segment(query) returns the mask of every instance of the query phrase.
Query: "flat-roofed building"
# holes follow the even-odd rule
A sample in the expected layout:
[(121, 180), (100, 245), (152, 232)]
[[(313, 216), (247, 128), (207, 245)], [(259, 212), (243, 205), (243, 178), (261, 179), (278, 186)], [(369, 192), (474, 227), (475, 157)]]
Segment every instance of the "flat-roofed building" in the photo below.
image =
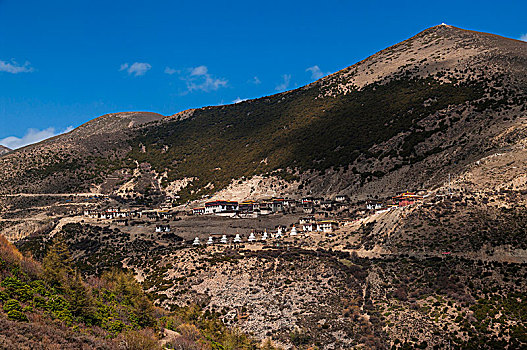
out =
[(240, 209), (239, 208), (238, 202), (234, 201), (218, 200), (217, 201), (213, 201), (205, 203), (205, 214), (212, 214), (230, 212), (236, 212)]

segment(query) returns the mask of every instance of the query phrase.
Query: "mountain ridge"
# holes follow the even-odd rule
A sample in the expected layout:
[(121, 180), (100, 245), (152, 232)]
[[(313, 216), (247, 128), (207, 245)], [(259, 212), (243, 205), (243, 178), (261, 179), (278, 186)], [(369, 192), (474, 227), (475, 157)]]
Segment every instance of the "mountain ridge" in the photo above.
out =
[(332, 77), (346, 72), (350, 70), (354, 67), (365, 63), (369, 60), (373, 58), (397, 47), (403, 45), (407, 42), (425, 35), (432, 31), (443, 28), (449, 28), (470, 33), (476, 35), (489, 36), (493, 38), (510, 40), (516, 43), (527, 45), (527, 43), (521, 40), (506, 37), (495, 34), (476, 31), (460, 28), (446, 24), (441, 24), (427, 28), (416, 34), (408, 39), (390, 46), (377, 52), (376, 53), (361, 60), (351, 65), (341, 69), (335, 72), (320, 78), (310, 83), (295, 89), (264, 96), (238, 102), (226, 105), (217, 106), (215, 105), (206, 106), (184, 110), (175, 114), (168, 116), (170, 118), (180, 115), (192, 115), (194, 111), (206, 108), (213, 108), (237, 104), (240, 103), (249, 102), (278, 95), (287, 94), (293, 91), (298, 90), (306, 89), (324, 82)]
[[(53, 176), (65, 177), (66, 191), (85, 191), (90, 188), (107, 193), (117, 193), (119, 188), (107, 181), (108, 177), (119, 178), (116, 182), (129, 181), (138, 164), (147, 165), (140, 172), (149, 179), (143, 187), (159, 188), (160, 194), (178, 195), (186, 199), (196, 199), (226, 187), (233, 181), (261, 174), (277, 172), (289, 179), (299, 179), (299, 185), (291, 189), (301, 194), (332, 188), (332, 192), (369, 193), (389, 182), (388, 191), (410, 186), (427, 185), (422, 181), (405, 181), (405, 174), (396, 174), (399, 169), (418, 165), (444, 151), (445, 140), (438, 136), (447, 131), (454, 137), (465, 134), (474, 141), (473, 149), (481, 147), (488, 141), (468, 134), (470, 130), (483, 127), (485, 117), (499, 129), (508, 125), (494, 115), (504, 113), (512, 116), (520, 113), (527, 95), (527, 84), (524, 72), (527, 55), (525, 43), (445, 25), (439, 25), (425, 30), (398, 44), (389, 47), (355, 64), (300, 88), (235, 104), (189, 109), (167, 117), (149, 112), (128, 112), (105, 115), (88, 122), (69, 133), (23, 150), (30, 159), (35, 147), (43, 147), (40, 153), (50, 154), (43, 163), (48, 164), (39, 185), (25, 183), (21, 180), (28, 172), (43, 172), (31, 166), (31, 161), (19, 159), (21, 165), (12, 168), (16, 184), (30, 192), (55, 191)], [(329, 136), (325, 123), (341, 125)], [(367, 131), (368, 135), (346, 131), (350, 127)], [(236, 147), (237, 153), (224, 149), (229, 142)], [(179, 188), (179, 193), (166, 192), (171, 185)], [(186, 189), (173, 185), (178, 182), (187, 181)], [(18, 150), (4, 160), (17, 158)], [(66, 150), (78, 156), (68, 158)], [(313, 170), (324, 176), (310, 176)], [(335, 143), (332, 149), (325, 140)], [(424, 164), (423, 169), (437, 166)], [(205, 163), (217, 163), (206, 168)], [(275, 140), (275, 144), (269, 143), (268, 138)]]

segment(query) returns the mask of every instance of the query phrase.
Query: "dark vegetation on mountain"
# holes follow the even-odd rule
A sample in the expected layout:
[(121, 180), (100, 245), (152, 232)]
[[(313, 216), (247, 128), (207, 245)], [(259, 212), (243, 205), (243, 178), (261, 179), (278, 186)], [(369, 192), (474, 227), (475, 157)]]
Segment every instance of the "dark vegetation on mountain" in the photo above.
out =
[[(191, 119), (152, 127), (144, 130), (144, 134), (132, 140), (133, 150), (129, 155), (130, 159), (143, 163), (149, 163), (159, 173), (168, 171), (167, 182), (184, 177), (199, 177), (187, 191), (199, 189), (210, 183), (214, 184), (214, 189), (197, 191), (196, 195), (208, 194), (229, 184), (233, 178), (250, 177), (256, 174), (272, 172), (279, 169), (302, 171), (314, 170), (322, 173), (329, 168), (347, 167), (358, 159), (397, 157), (400, 161), (394, 167), (415, 162), (442, 149), (430, 149), (420, 155), (416, 149), (417, 145), (438, 132), (444, 131), (452, 121), (441, 120), (429, 130), (419, 125), (422, 119), (451, 105), (459, 105), (482, 98), (484, 91), (484, 83), (440, 83), (433, 78), (425, 79), (402, 78), (383, 84), (371, 84), (362, 89), (337, 98), (318, 98), (320, 89), (298, 89), (288, 93), (222, 107), (212, 107), (196, 111)], [(385, 142), (400, 133), (410, 131), (399, 147), (374, 154), (369, 151), (372, 146)], [(425, 101), (434, 98), (435, 102), (426, 106)], [(372, 174), (378, 177), (383, 175), (382, 170)], [(146, 153), (140, 150), (146, 145)]]
[[(379, 286), (369, 290), (382, 324), (398, 324), (401, 330), (393, 331), (392, 338), (400, 337), (395, 343), (397, 347), (406, 348), (418, 347), (422, 348), (435, 347), (444, 348), (448, 346), (464, 349), (519, 349), (527, 346), (527, 295), (525, 291), (527, 276), (527, 265), (477, 260), (469, 260), (453, 257), (423, 259), (402, 255), (403, 256), (372, 261), (372, 270), (378, 273)], [(419, 341), (423, 332), (428, 333), (428, 341)]]
[[(166, 234), (155, 239), (166, 244), (166, 247), (155, 245), (153, 239), (144, 237), (132, 237), (129, 233), (118, 230), (96, 226), (70, 223), (63, 226), (61, 237), (77, 257), (75, 263), (78, 270), (85, 276), (96, 276), (115, 267), (122, 269), (125, 262), (129, 265), (136, 266), (145, 263), (144, 257), (148, 256), (152, 261), (159, 260), (164, 255), (175, 249), (170, 244), (182, 239), (172, 234)], [(30, 252), (36, 259), (43, 259), (46, 255), (51, 243), (43, 240), (47, 233), (40, 235), (34, 235), (18, 242), (17, 245), (20, 250)]]
[[(414, 214), (405, 222), (405, 227), (401, 227), (401, 235), (393, 239), (393, 244), (399, 249), (403, 250), (414, 249), (419, 246), (426, 251), (448, 251), (453, 252), (476, 251), (483, 251), (487, 249), (490, 253), (493, 248), (505, 245), (519, 249), (527, 249), (527, 244), (525, 237), (527, 230), (527, 211), (525, 207), (511, 208), (479, 207), (471, 207), (454, 210), (446, 206), (439, 205)], [(417, 234), (417, 229), (424, 234)]]

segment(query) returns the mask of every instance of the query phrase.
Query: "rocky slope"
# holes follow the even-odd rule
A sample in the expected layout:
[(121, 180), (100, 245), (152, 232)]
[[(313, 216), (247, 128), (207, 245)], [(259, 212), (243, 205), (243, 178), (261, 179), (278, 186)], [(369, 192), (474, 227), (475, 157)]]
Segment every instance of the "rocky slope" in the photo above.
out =
[(4, 193), (28, 192), (33, 193), (66, 193), (80, 190), (85, 191), (102, 181), (100, 173), (109, 174), (108, 165), (112, 163), (113, 159), (119, 158), (129, 150), (126, 141), (127, 131), (135, 129), (146, 123), (154, 122), (163, 118), (160, 114), (144, 112), (124, 112), (104, 115), (89, 122), (67, 133), (19, 149), (4, 156), (0, 162), (0, 172), (4, 174), (2, 184), (6, 185), (2, 191)]
[[(109, 229), (88, 225), (68, 224), (61, 232), (75, 259), (77, 268), (90, 277), (112, 267), (125, 267), (135, 272), (143, 287), (155, 301), (166, 309), (175, 310), (190, 303), (201, 305), (206, 313), (216, 315), (225, 323), (236, 327), (262, 340), (268, 338), (287, 349), (305, 349), (316, 345), (319, 349), (408, 348), (445, 348), (449, 344), (462, 348), (509, 349), (523, 348), (527, 343), (527, 300), (526, 289), (527, 265), (494, 257), (477, 256), (465, 257), (457, 254), (462, 247), (449, 255), (434, 255), (428, 244), (424, 245), (425, 251), (400, 252), (396, 249), (373, 257), (358, 257), (357, 251), (330, 244), (344, 240), (346, 234), (340, 231), (337, 238), (324, 237), (318, 245), (310, 240), (315, 237), (281, 240), (278, 245), (261, 243), (223, 246), (186, 247), (169, 235), (130, 235), (116, 227)], [(22, 252), (30, 251), (37, 257), (45, 252), (49, 244), (45, 235), (36, 235), (17, 242)], [(361, 238), (368, 234), (356, 232)], [(384, 244), (380, 238), (374, 244)]]

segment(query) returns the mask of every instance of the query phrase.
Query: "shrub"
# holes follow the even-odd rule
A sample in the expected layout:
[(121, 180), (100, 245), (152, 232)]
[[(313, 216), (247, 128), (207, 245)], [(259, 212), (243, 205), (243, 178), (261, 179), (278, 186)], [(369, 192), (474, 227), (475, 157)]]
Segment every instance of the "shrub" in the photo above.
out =
[(121, 348), (128, 350), (156, 350), (161, 348), (156, 337), (151, 329), (144, 329), (142, 330), (134, 331), (130, 331), (123, 333), (120, 337)]
[(53, 286), (59, 288), (68, 280), (68, 275), (72, 276), (73, 272), (71, 265), (72, 263), (72, 259), (67, 246), (62, 236), (57, 236), (47, 255), (46, 256), (43, 261), (44, 276), (47, 282), (48, 282)]
[(5, 292), (11, 297), (15, 296), (17, 294), (17, 290), (23, 286), (22, 282), (19, 279), (15, 277), (5, 277), (0, 284), (1, 286), (5, 288)]
[(15, 264), (20, 262), (23, 258), (22, 254), (18, 251), (14, 245), (7, 240), (4, 236), (0, 236), (0, 259), (4, 262), (8, 264)]
[(103, 319), (102, 328), (114, 334), (117, 334), (122, 332), (126, 329), (126, 325), (121, 321), (117, 319)]
[(18, 300), (12, 299), (10, 299), (5, 302), (3, 306), (3, 310), (7, 313), (10, 311), (14, 310), (21, 311), (21, 306)]
[(196, 341), (200, 339), (201, 335), (201, 333), (197, 327), (195, 325), (186, 323), (181, 325), (177, 328), (177, 329), (182, 336), (187, 339), (192, 341)]
[(183, 337), (178, 337), (168, 342), (167, 341), (166, 347), (170, 349), (176, 349), (195, 350), (200, 350), (203, 348), (200, 344), (193, 341), (185, 338)]
[(24, 322), (28, 322), (28, 319), (26, 315), (22, 312), (18, 310), (12, 310), (7, 313), (7, 317), (12, 320)]

